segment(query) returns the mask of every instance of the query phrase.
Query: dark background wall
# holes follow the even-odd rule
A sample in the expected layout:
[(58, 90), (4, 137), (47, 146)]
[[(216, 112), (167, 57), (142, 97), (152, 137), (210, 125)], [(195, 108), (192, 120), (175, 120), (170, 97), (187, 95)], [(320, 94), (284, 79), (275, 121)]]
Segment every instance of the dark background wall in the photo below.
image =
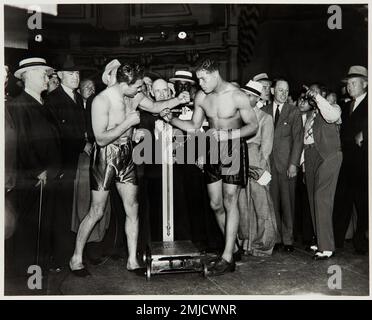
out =
[(243, 81), (261, 72), (267, 72), (271, 78), (283, 76), (288, 78), (294, 91), (298, 91), (302, 83), (308, 84), (317, 81), (321, 82), (335, 90), (339, 88), (341, 79), (347, 72), (350, 65), (368, 65), (368, 37), (367, 22), (365, 18), (367, 11), (355, 6), (341, 5), (342, 13), (342, 30), (330, 30), (327, 25), (328, 19), (331, 15), (327, 13), (328, 6), (320, 5), (288, 5), (284, 6), (276, 5), (260, 7), (260, 21), (253, 55), (250, 62), (241, 66), (241, 77)]
[[(340, 80), (347, 72), (349, 66), (355, 64), (367, 66), (368, 62), (367, 20), (368, 14), (367, 5), (341, 5), (342, 13), (342, 30), (331, 30), (326, 26), (330, 16), (327, 12), (329, 5), (248, 5), (226, 4), (103, 4), (87, 5), (58, 5), (58, 17), (43, 15), (43, 29), (31, 31), (21, 27), (22, 23), (27, 24), (25, 11), (5, 6), (5, 38), (28, 39), (29, 51), (13, 48), (9, 45), (5, 49), (5, 61), (10, 65), (12, 72), (21, 57), (32, 54), (44, 55), (51, 63), (58, 65), (69, 53), (78, 63), (89, 67), (91, 72), (99, 79), (104, 65), (113, 58), (128, 59), (137, 59), (146, 64), (147, 68), (166, 77), (171, 76), (177, 68), (193, 67), (198, 58), (209, 57), (219, 60), (222, 65), (222, 75), (229, 80), (238, 80), (243, 85), (254, 75), (261, 72), (266, 72), (273, 78), (283, 75), (289, 79), (292, 91), (296, 93), (302, 84), (319, 81), (335, 90), (340, 87)], [(248, 34), (252, 52), (242, 60), (238, 53), (246, 44), (239, 40), (242, 32)], [(244, 10), (253, 8), (257, 14), (245, 27), (239, 18)], [(190, 36), (184, 41), (177, 40), (176, 35), (179, 30), (186, 30)], [(42, 32), (44, 39), (43, 43), (37, 43), (33, 40), (36, 32)], [(145, 40), (141, 43), (136, 40), (137, 35), (143, 35)], [(164, 39), (158, 36), (163, 29), (168, 36)], [(18, 28), (14, 28), (14, 21), (17, 21)]]

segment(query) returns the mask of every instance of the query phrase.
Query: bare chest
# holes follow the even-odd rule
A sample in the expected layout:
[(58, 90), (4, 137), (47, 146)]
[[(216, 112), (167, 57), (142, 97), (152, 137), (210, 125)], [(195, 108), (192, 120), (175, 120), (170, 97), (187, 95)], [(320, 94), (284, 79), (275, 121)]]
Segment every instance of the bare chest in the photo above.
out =
[(226, 94), (224, 95), (213, 95), (205, 99), (203, 104), (203, 108), (208, 118), (219, 119), (228, 119), (233, 118), (240, 117), (239, 111), (232, 98), (231, 94)]

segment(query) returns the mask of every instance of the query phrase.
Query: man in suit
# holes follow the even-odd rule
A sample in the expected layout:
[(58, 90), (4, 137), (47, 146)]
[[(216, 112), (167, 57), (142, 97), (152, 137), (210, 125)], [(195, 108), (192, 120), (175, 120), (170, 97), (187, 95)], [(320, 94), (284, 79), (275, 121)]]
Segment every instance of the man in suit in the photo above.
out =
[(260, 108), (269, 104), (272, 102), (271, 92), (271, 88), (272, 82), (269, 78), (267, 74), (268, 73), (262, 73), (258, 74), (253, 77), (253, 81), (256, 81), (262, 84), (263, 88), (263, 90), (259, 101), (257, 105), (259, 109)]
[(82, 97), (75, 91), (79, 86), (80, 78), (79, 67), (74, 65), (70, 62), (66, 62), (57, 73), (61, 81), (61, 85), (49, 94), (46, 101), (47, 106), (54, 114), (58, 121), (59, 127), (61, 133), (62, 149), (62, 171), (63, 175), (60, 181), (60, 185), (61, 191), (60, 196), (61, 204), (56, 213), (54, 221), (53, 242), (54, 247), (53, 251), (54, 265), (52, 269), (58, 272), (65, 266), (66, 266), (73, 251), (74, 241), (74, 235), (71, 230), (72, 210), (73, 205), (74, 183), (80, 154), (84, 151), (88, 154), (90, 153), (91, 145), (86, 138), (85, 118)]
[(341, 137), (343, 156), (343, 161), (340, 173), (339, 181), (337, 187), (334, 214), (334, 227), (336, 247), (342, 248), (354, 205), (357, 213), (357, 227), (353, 239), (355, 249), (358, 254), (366, 254), (368, 251), (368, 242), (366, 235), (368, 228), (368, 98), (367, 91), (368, 81), (367, 77), (368, 73), (366, 68), (362, 66), (351, 66), (345, 81), (347, 84), (347, 90), (352, 100), (345, 105), (342, 114)]
[[(48, 77), (47, 73), (53, 69), (47, 65), (45, 60), (41, 58), (29, 58), (20, 61), (19, 66), (14, 76), (24, 82), (24, 89), (20, 95), (8, 102), (7, 106), (15, 127), (17, 143), (17, 174), (15, 186), (16, 197), (17, 223), (11, 246), (7, 246), (7, 255), (12, 261), (7, 260), (6, 267), (10, 267), (6, 271), (19, 273), (25, 275), (29, 266), (38, 262), (45, 273), (49, 262), (51, 227), (51, 220), (57, 206), (56, 201), (58, 193), (58, 179), (60, 174), (61, 156), (61, 146), (58, 125), (50, 111), (45, 106), (40, 94), (47, 89)], [(36, 251), (38, 242), (39, 247)]]
[(314, 230), (317, 238), (317, 245), (311, 247), (315, 250), (314, 260), (323, 260), (328, 259), (333, 256), (335, 249), (333, 231), (332, 218), (334, 198), (338, 176), (342, 160), (341, 144), (339, 134), (339, 126), (341, 122), (341, 108), (336, 104), (330, 104), (331, 99), (327, 100), (318, 91), (309, 89), (306, 96), (316, 102), (316, 107), (308, 113), (305, 125), (304, 141), (305, 159), (305, 168), (306, 182)]
[(273, 116), (274, 124), (274, 135), (273, 150), (271, 156), (271, 165), (272, 175), (271, 192), (275, 210), (278, 230), (278, 235), (276, 249), (283, 243), (285, 252), (293, 252), (293, 235), (295, 196), (295, 189), (297, 170), (300, 164), (300, 160), (303, 144), (303, 129), (301, 115), (298, 109), (294, 106), (286, 103), (289, 91), (289, 86), (287, 81), (283, 79), (278, 79), (274, 86), (274, 102), (262, 108), (262, 110)]

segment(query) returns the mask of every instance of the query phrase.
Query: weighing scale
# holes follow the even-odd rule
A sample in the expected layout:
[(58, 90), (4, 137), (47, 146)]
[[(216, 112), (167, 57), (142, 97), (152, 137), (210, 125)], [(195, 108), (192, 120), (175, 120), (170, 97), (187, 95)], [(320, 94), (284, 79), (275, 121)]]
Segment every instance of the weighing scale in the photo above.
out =
[(163, 122), (163, 128), (160, 136), (162, 140), (162, 202), (163, 206), (162, 215), (162, 226), (163, 242), (152, 242), (147, 248), (143, 258), (146, 266), (146, 279), (150, 280), (152, 275), (161, 274), (195, 272), (201, 272), (205, 277), (207, 273), (207, 267), (204, 262), (204, 257), (199, 250), (190, 240), (182, 241), (174, 241), (174, 223), (173, 200), (173, 164), (174, 160), (173, 153), (173, 130), (170, 124)]

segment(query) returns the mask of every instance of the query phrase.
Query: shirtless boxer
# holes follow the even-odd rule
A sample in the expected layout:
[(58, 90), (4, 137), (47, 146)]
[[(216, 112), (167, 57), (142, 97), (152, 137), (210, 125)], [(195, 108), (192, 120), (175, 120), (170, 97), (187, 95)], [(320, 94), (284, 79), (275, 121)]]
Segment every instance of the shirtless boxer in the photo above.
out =
[(127, 269), (132, 271), (141, 267), (137, 259), (138, 219), (137, 182), (132, 155), (132, 139), (133, 127), (140, 122), (139, 112), (135, 110), (139, 108), (152, 113), (158, 113), (166, 108), (173, 108), (180, 104), (190, 102), (189, 92), (183, 92), (176, 98), (164, 101), (155, 102), (145, 96), (141, 91), (143, 80), (143, 71), (137, 64), (122, 64), (117, 71), (117, 83), (101, 92), (94, 100), (92, 106), (92, 124), (96, 142), (92, 154), (92, 164), (90, 172), (91, 178), (91, 201), (90, 210), (79, 226), (74, 253), (70, 261), (70, 269), (77, 276), (84, 277), (90, 274), (83, 264), (82, 259), (83, 250), (88, 237), (94, 226), (103, 216), (111, 183), (115, 182), (118, 191), (122, 199), (126, 215), (125, 230), (128, 247), (128, 254)]
[(224, 173), (223, 156), (223, 151), (220, 147), (220, 156), (218, 164), (205, 164), (205, 170), (211, 207), (215, 213), (218, 224), (225, 236), (225, 247), (222, 255), (212, 264), (208, 266), (208, 275), (219, 275), (236, 270), (233, 256), (239, 221), (238, 198), (241, 187), (247, 185), (248, 171), (248, 157), (247, 146), (244, 138), (254, 135), (258, 128), (258, 122), (253, 107), (255, 103), (244, 92), (222, 79), (217, 62), (207, 59), (196, 68), (196, 75), (202, 90), (197, 93), (194, 102), (194, 112), (191, 120), (181, 120), (177, 118), (172, 118), (171, 112), (163, 111), (164, 117), (173, 125), (185, 131), (199, 129), (206, 117), (210, 125), (214, 129), (213, 136), (219, 143), (227, 145), (227, 141), (233, 139), (241, 139), (232, 144), (233, 150), (226, 150), (229, 154), (238, 155), (238, 172)]

